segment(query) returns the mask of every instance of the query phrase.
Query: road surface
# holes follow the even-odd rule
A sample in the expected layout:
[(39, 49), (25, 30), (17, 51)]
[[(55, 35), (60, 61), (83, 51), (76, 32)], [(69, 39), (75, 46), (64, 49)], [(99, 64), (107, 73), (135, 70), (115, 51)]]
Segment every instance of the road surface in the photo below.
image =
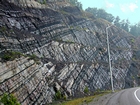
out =
[(87, 105), (140, 105), (140, 88), (130, 88), (132, 89), (127, 89), (114, 93), (109, 94), (101, 97), (102, 98), (98, 98), (94, 99), (95, 100)]

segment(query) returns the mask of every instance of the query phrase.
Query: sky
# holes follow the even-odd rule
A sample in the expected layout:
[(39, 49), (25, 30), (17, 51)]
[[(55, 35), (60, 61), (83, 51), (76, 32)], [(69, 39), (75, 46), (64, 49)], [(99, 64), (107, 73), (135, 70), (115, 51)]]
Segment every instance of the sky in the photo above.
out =
[(99, 10), (99, 8), (104, 9), (107, 13), (111, 13), (112, 15), (116, 17), (117, 16), (119, 16), (121, 20), (126, 19), (128, 19), (129, 20), (131, 24), (135, 24), (139, 22), (140, 22), (140, 0), (77, 0), (82, 3), (83, 7), (83, 9), (85, 9), (89, 7), (94, 7), (92, 8), (97, 7)]

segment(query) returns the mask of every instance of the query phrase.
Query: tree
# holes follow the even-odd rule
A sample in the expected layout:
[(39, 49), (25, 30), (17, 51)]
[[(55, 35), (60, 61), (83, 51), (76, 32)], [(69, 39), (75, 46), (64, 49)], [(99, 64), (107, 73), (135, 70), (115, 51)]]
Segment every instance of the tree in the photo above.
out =
[(77, 2), (76, 5), (78, 7), (82, 10), (83, 8), (82, 9), (82, 4), (79, 2)]
[(98, 12), (97, 17), (100, 18), (106, 19), (107, 15), (107, 14), (104, 9), (98, 9)]
[(130, 25), (130, 21), (127, 19), (125, 24), (124, 28), (128, 33), (129, 31)]
[(138, 22), (138, 35), (140, 35), (140, 22)]
[(130, 27), (130, 33), (135, 36), (139, 36), (140, 34), (140, 21), (138, 24), (132, 25)]
[(128, 19), (126, 20), (122, 20), (120, 23), (120, 28), (124, 29), (125, 31), (129, 32), (130, 24), (129, 20)]
[(106, 20), (107, 20), (112, 23), (114, 21), (115, 17), (111, 14), (107, 14)]
[(128, 20), (123, 19), (125, 20), (121, 20), (119, 16), (114, 17), (113, 15), (108, 13), (103, 9), (92, 8), (88, 7), (85, 11), (91, 14), (92, 15), (94, 16), (92, 17), (98, 18), (102, 18), (112, 23), (118, 27), (123, 29), (128, 32), (129, 32), (133, 35), (137, 36), (140, 35), (140, 21), (138, 24), (132, 25), (131, 25), (129, 20), (127, 19)]
[(115, 25), (118, 27), (120, 27), (120, 17), (118, 15), (115, 19), (114, 24)]
[(96, 8), (92, 8), (88, 7), (85, 11), (90, 13), (94, 15), (94, 17), (97, 17), (98, 13), (98, 9)]
[(79, 2), (76, 0), (67, 0), (71, 5), (76, 6), (80, 8), (82, 11), (82, 6), (81, 2)]
[(84, 11), (86, 11), (94, 15), (94, 17), (98, 18), (102, 18), (110, 22), (113, 22), (114, 18), (114, 16), (113, 15), (108, 13), (103, 9), (92, 8), (88, 8)]
[(132, 25), (130, 29), (130, 33), (133, 35), (137, 36), (137, 25), (135, 24), (136, 25)]
[(124, 19), (120, 21), (120, 28), (124, 29), (125, 21)]

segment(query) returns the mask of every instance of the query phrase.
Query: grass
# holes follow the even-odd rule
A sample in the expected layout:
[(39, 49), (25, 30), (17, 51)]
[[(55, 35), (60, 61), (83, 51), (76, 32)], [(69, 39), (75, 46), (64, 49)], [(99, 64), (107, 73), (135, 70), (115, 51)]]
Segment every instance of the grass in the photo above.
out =
[(96, 96), (90, 96), (88, 97), (80, 98), (69, 101), (65, 102), (64, 102), (60, 105), (79, 105), (83, 103), (88, 103), (92, 101), (95, 97)]
[(58, 105), (82, 105), (83, 103), (87, 104), (93, 101), (94, 98), (98, 98), (106, 94), (110, 93), (110, 91), (105, 91), (107, 92), (101, 92), (93, 96), (89, 96), (85, 97), (72, 100), (64, 102)]

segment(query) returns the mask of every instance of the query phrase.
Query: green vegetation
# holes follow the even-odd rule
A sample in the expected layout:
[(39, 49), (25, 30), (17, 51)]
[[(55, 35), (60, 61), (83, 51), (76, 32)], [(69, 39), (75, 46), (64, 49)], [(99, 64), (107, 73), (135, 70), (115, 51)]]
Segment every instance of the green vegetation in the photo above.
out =
[(70, 26), (70, 29), (74, 29), (74, 27), (72, 26)]
[(68, 98), (66, 96), (61, 93), (62, 92), (58, 90), (55, 94), (54, 98), (56, 99), (54, 100), (66, 100)]
[(38, 64), (40, 64), (39, 59), (35, 54), (31, 54), (33, 55), (27, 55), (28, 58), (29, 56), (29, 60), (32, 59), (33, 60)]
[(131, 39), (131, 42), (134, 43), (135, 41), (135, 39)]
[(63, 10), (60, 11), (61, 13), (67, 15), (65, 14), (69, 14), (69, 13)]
[(88, 12), (83, 10), (82, 13), (83, 17), (86, 18), (93, 20), (95, 17), (93, 16), (94, 15)]
[[(0, 26), (0, 34), (1, 32), (3, 36), (10, 36), (11, 30), (10, 31), (8, 30), (7, 32), (7, 27), (6, 26), (2, 26), (1, 28)], [(9, 34), (9, 32), (10, 32), (10, 33)]]
[(140, 79), (140, 75), (137, 75), (137, 78)]
[(14, 31), (12, 29), (8, 29), (6, 26), (2, 26), (1, 28), (0, 26), (0, 33), (2, 33), (2, 35), (6, 37), (6, 36), (11, 37), (9, 36), (13, 36)]
[(104, 9), (90, 8), (87, 8), (85, 11), (92, 14), (95, 18), (101, 18), (106, 20), (110, 22), (114, 22), (112, 21), (116, 18), (111, 14), (107, 13)]
[(132, 61), (136, 61), (136, 58), (134, 57), (133, 56)]
[(68, 43), (72, 43), (70, 44), (76, 43), (70, 40), (68, 40), (63, 42)]
[(89, 91), (88, 87), (86, 86), (84, 90), (84, 94), (85, 92), (87, 94)]
[(140, 21), (138, 24), (132, 25), (130, 27), (130, 32), (131, 34), (136, 36), (140, 36)]
[[(80, 105), (87, 104), (93, 101), (94, 98), (99, 98), (104, 95), (108, 94), (112, 91), (102, 91), (99, 89), (97, 89), (94, 93), (94, 95), (92, 96), (88, 96), (80, 98), (69, 100), (66, 101), (66, 100), (62, 102), (62, 101), (57, 102), (59, 101), (55, 102), (57, 103), (53, 103), (50, 105)], [(89, 91), (87, 87), (85, 87), (86, 92), (88, 92)]]
[(67, 40), (63, 41), (62, 39), (56, 39), (54, 40), (60, 43), (67, 43), (74, 44), (75, 42), (71, 40)]
[(46, 4), (47, 3), (46, 0), (43, 0), (43, 4)]
[(91, 9), (90, 7), (85, 10), (85, 11), (89, 13), (90, 13), (90, 17), (97, 18), (101, 18), (106, 20), (110, 22), (111, 23), (112, 23), (118, 27), (121, 28), (135, 36), (139, 36), (140, 34), (140, 22), (136, 23), (137, 24), (132, 25), (128, 19), (124, 20), (125, 19), (121, 20), (119, 16), (114, 17), (112, 14), (106, 12), (104, 9), (92, 8)]
[(80, 98), (69, 101), (65, 102), (64, 102), (60, 105), (79, 105), (83, 103), (88, 103), (92, 101), (96, 96), (90, 96), (88, 97)]
[(20, 105), (16, 98), (15, 99), (14, 95), (10, 94), (9, 95), (5, 93), (6, 94), (2, 94), (4, 95), (0, 97), (0, 104), (7, 105)]
[(7, 51), (3, 52), (0, 56), (0, 57), (2, 60), (3, 61), (10, 61), (16, 59), (14, 58), (18, 58), (23, 55), (22, 53), (13, 51)]
[(0, 26), (0, 32), (6, 32), (6, 26), (2, 26), (1, 28)]
[(1, 52), (0, 57), (3, 62), (11, 61), (17, 58), (20, 58), (22, 56), (28, 57), (30, 61), (30, 59), (31, 59), (35, 61), (35, 63), (40, 64), (39, 59), (35, 54), (31, 55), (25, 55), (19, 52), (13, 51), (6, 51), (2, 53)]
[(55, 100), (57, 100), (62, 99), (62, 95), (60, 91), (58, 91), (56, 92), (54, 98), (55, 96)]
[(99, 91), (101, 92), (97, 94), (97, 93), (93, 96), (89, 96), (85, 97), (72, 100), (64, 102), (61, 104), (59, 105), (82, 105), (84, 103), (88, 104), (89, 102), (93, 101), (94, 98), (98, 98), (106, 94), (110, 93), (110, 91)]
[(106, 92), (110, 92), (108, 91), (101, 91), (100, 89), (96, 89), (95, 93), (93, 94), (97, 95), (95, 94), (100, 94)]
[(80, 8), (82, 11), (82, 6), (81, 2), (78, 2), (78, 0), (67, 0), (67, 3), (68, 1), (71, 5), (76, 6)]
[(48, 2), (45, 0), (39, 0), (37, 1), (41, 4), (46, 4)]

